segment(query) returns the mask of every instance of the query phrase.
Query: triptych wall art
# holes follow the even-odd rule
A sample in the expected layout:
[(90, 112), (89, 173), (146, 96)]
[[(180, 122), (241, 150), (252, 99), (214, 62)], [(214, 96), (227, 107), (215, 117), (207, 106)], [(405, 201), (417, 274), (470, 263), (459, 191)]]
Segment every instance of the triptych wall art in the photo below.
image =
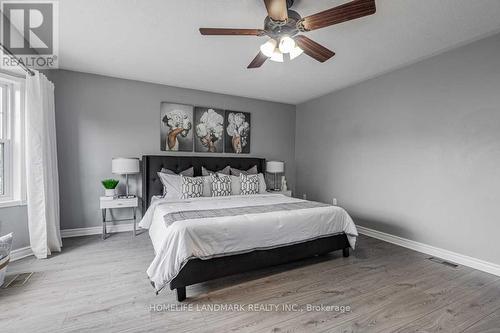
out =
[(250, 153), (250, 144), (251, 124), (250, 113), (219, 109), (215, 108), (194, 106), (162, 102), (160, 115), (161, 125), (161, 151), (175, 151), (194, 152), (213, 153), (223, 153), (246, 154)]

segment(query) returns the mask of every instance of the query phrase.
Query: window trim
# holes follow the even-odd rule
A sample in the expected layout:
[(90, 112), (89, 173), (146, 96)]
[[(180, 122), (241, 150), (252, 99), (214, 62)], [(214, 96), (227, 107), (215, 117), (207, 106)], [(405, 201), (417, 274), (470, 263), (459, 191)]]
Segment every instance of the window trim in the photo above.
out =
[(0, 139), (0, 143), (3, 143), (3, 160), (4, 164), (3, 169), (3, 181), (4, 193), (0, 195), (0, 202), (11, 201), (13, 200), (13, 180), (11, 175), (13, 174), (12, 147), (11, 149), (12, 144), (11, 140)]
[(0, 195), (0, 208), (26, 205), (26, 184), (25, 177), (26, 173), (25, 158), (25, 79), (2, 73), (0, 73), (0, 84), (6, 86), (8, 90), (7, 98), (3, 100), (7, 107), (6, 120), (7, 120), (6, 133), (6, 137), (0, 141), (4, 142), (4, 185), (5, 191), (4, 195)]

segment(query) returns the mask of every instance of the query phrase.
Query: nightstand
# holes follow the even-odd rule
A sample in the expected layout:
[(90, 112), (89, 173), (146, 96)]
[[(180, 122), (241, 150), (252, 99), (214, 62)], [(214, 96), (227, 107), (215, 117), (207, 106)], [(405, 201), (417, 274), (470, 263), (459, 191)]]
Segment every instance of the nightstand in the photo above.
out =
[[(138, 197), (130, 198), (124, 198), (112, 197), (114, 198), (106, 197), (100, 197), (100, 208), (102, 212), (102, 220), (103, 224), (102, 239), (106, 239), (107, 234), (106, 227), (106, 222), (128, 221), (133, 220), (134, 226), (133, 231), (133, 235), (136, 236), (136, 213), (138, 205)], [(133, 208), (133, 217), (129, 218), (114, 220), (106, 220), (106, 214), (107, 210), (116, 209), (122, 209), (125, 208)]]
[(273, 191), (269, 190), (266, 192), (276, 194), (282, 194), (289, 197), (292, 197), (292, 192), (291, 190), (283, 191)]

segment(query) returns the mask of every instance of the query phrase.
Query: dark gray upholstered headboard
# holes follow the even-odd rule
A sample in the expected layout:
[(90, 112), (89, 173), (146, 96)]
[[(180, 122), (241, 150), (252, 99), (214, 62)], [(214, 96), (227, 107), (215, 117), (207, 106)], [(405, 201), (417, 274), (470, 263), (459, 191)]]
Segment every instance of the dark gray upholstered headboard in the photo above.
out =
[(163, 190), (162, 184), (156, 173), (163, 168), (169, 169), (177, 173), (182, 171), (190, 167), (194, 167), (194, 172), (195, 176), (201, 176), (201, 167), (203, 166), (209, 170), (216, 171), (222, 169), (228, 165), (236, 169), (246, 170), (257, 164), (258, 172), (264, 172), (265, 159), (258, 158), (228, 157), (180, 156), (163, 156), (147, 155), (142, 157), (142, 190), (143, 212), (149, 207), (152, 195), (161, 195)]

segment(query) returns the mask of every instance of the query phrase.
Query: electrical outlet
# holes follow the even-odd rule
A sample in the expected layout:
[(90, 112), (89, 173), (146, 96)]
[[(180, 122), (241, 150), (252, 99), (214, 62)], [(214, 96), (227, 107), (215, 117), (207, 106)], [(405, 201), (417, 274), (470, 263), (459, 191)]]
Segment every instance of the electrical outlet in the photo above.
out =
[(339, 205), (338, 204), (337, 199), (335, 198), (332, 199), (332, 204), (335, 206)]

